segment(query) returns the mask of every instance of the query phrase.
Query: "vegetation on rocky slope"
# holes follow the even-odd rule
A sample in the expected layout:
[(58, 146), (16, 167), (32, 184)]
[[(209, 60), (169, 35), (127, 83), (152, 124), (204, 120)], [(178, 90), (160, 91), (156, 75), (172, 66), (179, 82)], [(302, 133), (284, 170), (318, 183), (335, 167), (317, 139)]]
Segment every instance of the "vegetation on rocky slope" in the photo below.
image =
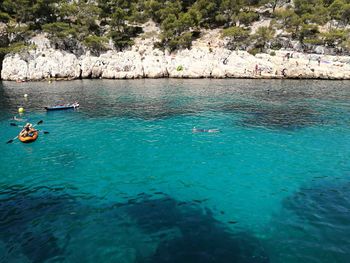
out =
[[(302, 45), (321, 45), (336, 48), (341, 52), (350, 50), (349, 31), (348, 27), (350, 19), (350, 0), (220, 0), (93, 0), (76, 0), (72, 1), (58, 0), (5, 0), (0, 3), (0, 22), (6, 25), (6, 39), (0, 42), (0, 55), (24, 47), (23, 43), (31, 36), (41, 32), (47, 32), (53, 43), (59, 47), (79, 44), (92, 51), (98, 53), (107, 49), (111, 40), (115, 48), (121, 50), (133, 44), (133, 38), (142, 33), (141, 24), (151, 19), (158, 24), (161, 30), (160, 40), (156, 46), (172, 50), (190, 47), (193, 40), (199, 36), (202, 29), (222, 28), (222, 35), (228, 39), (228, 47), (232, 49), (245, 49), (253, 52), (263, 51), (267, 48), (278, 49), (282, 47), (285, 41), (296, 41)], [(252, 33), (252, 26), (256, 21), (269, 20), (269, 26), (259, 28)]]

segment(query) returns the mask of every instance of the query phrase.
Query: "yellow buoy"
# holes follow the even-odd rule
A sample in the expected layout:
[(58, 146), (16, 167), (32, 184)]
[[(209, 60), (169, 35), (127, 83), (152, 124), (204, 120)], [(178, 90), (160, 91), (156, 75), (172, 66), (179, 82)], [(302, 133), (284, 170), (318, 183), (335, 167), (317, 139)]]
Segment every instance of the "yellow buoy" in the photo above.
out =
[(25, 111), (23, 107), (20, 107), (18, 110), (19, 113), (23, 113)]

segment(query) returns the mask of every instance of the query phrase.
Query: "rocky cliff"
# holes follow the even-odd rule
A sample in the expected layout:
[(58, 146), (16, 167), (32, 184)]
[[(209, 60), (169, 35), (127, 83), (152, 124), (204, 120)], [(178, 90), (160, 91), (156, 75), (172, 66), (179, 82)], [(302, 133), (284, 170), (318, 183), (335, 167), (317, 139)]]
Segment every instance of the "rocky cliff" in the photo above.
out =
[(274, 51), (269, 54), (258, 54), (254, 56), (244, 51), (230, 51), (219, 43), (197, 43), (189, 50), (182, 50), (175, 53), (171, 53), (152, 48), (152, 45), (136, 45), (130, 51), (119, 52), (111, 50), (98, 56), (94, 56), (88, 53), (81, 56), (77, 56), (69, 52), (53, 49), (45, 39), (36, 43), (36, 49), (19, 54), (11, 54), (6, 56), (3, 62), (1, 76), (3, 80), (29, 80), (60, 79), (97, 78), (120, 79), (145, 78), (161, 78), (165, 77), (178, 78), (303, 78), (336, 79), (350, 79), (350, 56), (329, 56), (318, 54), (307, 54), (289, 51)]

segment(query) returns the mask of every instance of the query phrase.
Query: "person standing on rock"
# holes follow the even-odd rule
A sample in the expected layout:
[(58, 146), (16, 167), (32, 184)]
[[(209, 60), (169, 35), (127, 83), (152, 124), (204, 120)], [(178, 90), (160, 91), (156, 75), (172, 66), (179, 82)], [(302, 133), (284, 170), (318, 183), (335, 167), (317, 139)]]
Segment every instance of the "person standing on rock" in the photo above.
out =
[(284, 68), (283, 67), (281, 74), (282, 72), (283, 77), (286, 77), (286, 70), (288, 69)]
[(290, 58), (290, 53), (287, 53), (285, 56), (285, 57), (287, 60), (288, 62)]

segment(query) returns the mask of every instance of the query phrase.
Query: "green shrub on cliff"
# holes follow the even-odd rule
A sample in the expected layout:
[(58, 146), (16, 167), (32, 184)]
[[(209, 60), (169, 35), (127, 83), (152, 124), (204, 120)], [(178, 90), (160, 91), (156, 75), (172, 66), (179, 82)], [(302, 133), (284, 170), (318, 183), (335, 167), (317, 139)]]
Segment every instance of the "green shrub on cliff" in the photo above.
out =
[(115, 31), (111, 31), (109, 35), (109, 36), (112, 40), (116, 49), (120, 50), (120, 51), (134, 44), (134, 42), (129, 35), (122, 32)]
[(5, 12), (0, 12), (0, 22), (7, 23), (11, 18), (9, 14)]
[(54, 22), (56, 23), (51, 23), (43, 25), (43, 31), (44, 31), (54, 36), (61, 38), (66, 37), (70, 35), (76, 35), (76, 30), (69, 25), (68, 23), (62, 22)]
[(301, 20), (299, 16), (291, 9), (281, 9), (283, 10), (278, 10), (274, 13), (274, 17), (278, 20), (280, 27), (280, 28), (284, 28), (291, 29), (297, 24), (301, 24)]
[(193, 4), (192, 9), (199, 13), (200, 17), (199, 25), (203, 27), (208, 27), (206, 28), (214, 27), (217, 23), (216, 17), (217, 17), (219, 10), (220, 7), (218, 1), (206, 0), (198, 0)]
[(312, 24), (303, 24), (301, 27), (299, 34), (299, 41), (302, 43), (311, 43), (316, 41), (319, 31), (317, 26)]
[(259, 15), (257, 13), (249, 11), (250, 12), (240, 12), (237, 17), (238, 21), (242, 24), (246, 26), (248, 26), (253, 22), (259, 20)]
[(30, 24), (34, 26), (35, 28), (40, 29), (40, 26), (45, 23), (52, 22), (55, 20), (55, 13), (57, 13), (57, 9), (58, 3), (62, 0), (3, 0), (0, 9), (6, 12), (18, 22)]
[(350, 2), (346, 0), (336, 0), (328, 7), (330, 18), (335, 20), (343, 24), (343, 25), (347, 25), (349, 23), (350, 19)]
[(234, 26), (224, 29), (222, 32), (222, 36), (228, 38), (228, 42), (227, 47), (232, 50), (233, 50), (240, 46), (241, 45), (246, 43), (250, 35), (250, 31), (247, 29), (240, 27)]
[(230, 27), (223, 30), (222, 33), (223, 36), (226, 37), (232, 38), (233, 42), (234, 41), (240, 42), (246, 40), (249, 36), (249, 30), (241, 27), (235, 26), (231, 27)]
[(335, 47), (340, 45), (343, 42), (347, 40), (349, 36), (349, 32), (348, 32), (345, 30), (333, 29), (328, 32), (322, 33), (321, 32), (320, 37), (322, 40), (322, 44), (324, 44), (331, 47)]
[(49, 33), (50, 38), (56, 43), (68, 40), (73, 38), (81, 42), (85, 45), (89, 44), (93, 45), (88, 37), (92, 35), (101, 37), (100, 27), (97, 23), (100, 13), (100, 9), (94, 4), (85, 1), (79, 0), (69, 3), (65, 1), (60, 1), (57, 14), (56, 21), (51, 23), (47, 23), (41, 26), (43, 31)]
[(350, 52), (350, 40), (348, 37), (346, 40), (342, 42), (340, 46), (341, 48), (346, 50), (346, 51)]
[(105, 37), (101, 37), (94, 35), (90, 35), (85, 38), (83, 42), (86, 47), (93, 51), (100, 52), (104, 50), (106, 50), (106, 44), (108, 43), (108, 39)]
[(256, 31), (254, 35), (252, 36), (252, 40), (254, 43), (254, 47), (262, 52), (266, 47), (267, 44), (273, 39), (275, 34), (275, 30), (273, 28), (269, 27), (259, 27)]
[(15, 44), (17, 42), (24, 42), (29, 38), (33, 36), (34, 36), (34, 32), (32, 31), (28, 25), (24, 24), (11, 24), (13, 23), (9, 24), (8, 25), (6, 30), (8, 34), (12, 35), (11, 42), (11, 44)]
[(259, 53), (260, 50), (257, 48), (251, 48), (247, 50), (248, 53), (254, 56)]
[(29, 45), (24, 42), (17, 42), (10, 45), (6, 47), (1, 47), (0, 50), (0, 56), (3, 56), (10, 53), (18, 53), (22, 52), (26, 50), (34, 49), (35, 47), (35, 45)]
[(176, 50), (177, 49), (183, 49), (188, 48), (188, 50), (191, 46), (192, 40), (192, 33), (190, 32), (186, 32), (177, 37), (173, 39), (172, 39), (167, 43), (167, 47), (172, 51)]
[(225, 24), (225, 26), (232, 26), (236, 22), (238, 14), (239, 14), (242, 7), (243, 0), (222, 0), (219, 9), (219, 13), (217, 14), (216, 19), (218, 21), (223, 21)]

